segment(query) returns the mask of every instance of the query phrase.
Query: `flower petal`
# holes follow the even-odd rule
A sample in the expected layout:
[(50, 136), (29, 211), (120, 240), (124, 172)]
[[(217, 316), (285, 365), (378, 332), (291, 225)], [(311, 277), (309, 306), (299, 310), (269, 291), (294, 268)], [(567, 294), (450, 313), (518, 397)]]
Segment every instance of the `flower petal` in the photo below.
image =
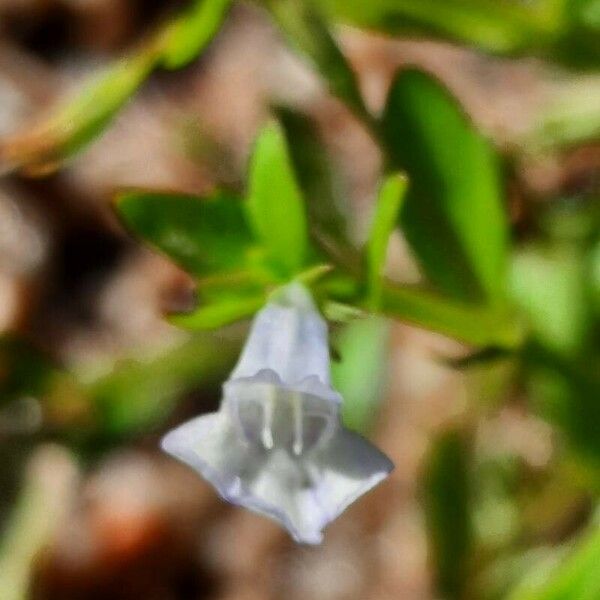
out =
[(327, 446), (300, 459), (296, 459), (283, 451), (273, 451), (257, 477), (244, 480), (242, 487), (246, 492), (245, 498), (238, 503), (279, 521), (290, 533), (296, 541), (309, 544), (319, 544), (323, 539), (322, 529), (341, 514), (348, 506), (388, 476), (393, 468), (393, 463), (373, 445), (359, 435), (341, 428)]
[(240, 496), (242, 484), (241, 478), (245, 476), (253, 477), (263, 464), (263, 459), (260, 453), (245, 443), (224, 413), (218, 412), (194, 418), (166, 434), (162, 440), (161, 447), (168, 453), (184, 462), (197, 471), (214, 486), (224, 499), (231, 501)]
[(262, 371), (273, 371), (285, 385), (296, 384), (308, 378), (316, 378), (327, 387), (330, 382), (329, 353), (327, 338), (327, 325), (318, 312), (308, 290), (299, 283), (292, 283), (283, 288), (279, 292), (256, 316), (249, 335), (239, 360), (229, 379), (252, 377)]
[(242, 487), (245, 491), (245, 495), (239, 498), (237, 503), (277, 521), (286, 528), (295, 541), (310, 544), (320, 544), (323, 537), (321, 530), (329, 521), (313, 493), (312, 484), (302, 461), (295, 460), (283, 450), (276, 450), (269, 453), (269, 461), (255, 478), (246, 479)]
[(328, 514), (328, 521), (334, 520), (352, 503), (388, 476), (394, 467), (393, 463), (373, 445), (361, 436), (341, 427), (326, 446), (315, 454), (310, 464), (309, 471), (314, 483), (315, 493), (323, 510)]
[(245, 443), (225, 413), (219, 412), (195, 418), (170, 432), (162, 440), (163, 449), (196, 470), (213, 485), (224, 499), (234, 504), (240, 505), (280, 522), (296, 541), (315, 545), (322, 541), (322, 528), (337, 517), (351, 503), (387, 476), (393, 467), (389, 459), (363, 438), (346, 430), (339, 430), (323, 449), (308, 455), (301, 460), (278, 448), (267, 453)]
[(226, 415), (220, 412), (194, 418), (169, 433), (162, 440), (162, 449), (195, 469), (214, 486), (222, 497), (233, 504), (240, 505), (277, 521), (283, 525), (297, 541), (315, 544), (322, 540), (321, 529), (326, 521), (310, 489), (310, 483), (301, 462), (295, 460), (282, 450), (277, 450), (267, 453), (258, 451), (241, 441)]

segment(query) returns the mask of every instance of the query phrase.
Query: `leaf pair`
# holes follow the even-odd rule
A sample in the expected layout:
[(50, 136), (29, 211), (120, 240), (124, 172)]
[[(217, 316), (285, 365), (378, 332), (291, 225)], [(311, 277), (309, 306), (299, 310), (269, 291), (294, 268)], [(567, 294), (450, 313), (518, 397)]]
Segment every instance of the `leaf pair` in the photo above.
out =
[[(385, 285), (376, 291), (383, 311), (417, 323), (425, 322), (427, 327), (478, 345), (496, 344), (502, 347), (515, 347), (523, 337), (520, 327), (513, 317), (507, 301), (507, 275), (509, 255), (509, 235), (498, 161), (491, 145), (476, 129), (447, 90), (435, 79), (422, 71), (408, 69), (400, 72), (392, 83), (385, 108), (377, 128), (391, 169), (404, 169), (409, 179), (408, 187), (391, 178), (381, 192), (376, 211), (388, 224), (382, 226), (387, 236), (391, 231), (385, 215), (398, 214), (397, 223), (405, 236), (430, 284), (437, 290), (433, 293), (420, 289)], [(381, 254), (380, 243), (370, 248), (370, 255)]]
[(123, 222), (136, 234), (172, 259), (201, 282), (201, 292), (208, 302), (192, 313), (173, 317), (173, 323), (193, 329), (214, 328), (253, 314), (263, 303), (268, 286), (294, 278), (308, 267), (310, 254), (304, 201), (293, 171), (284, 134), (279, 125), (272, 121), (264, 128), (257, 139), (250, 166), (248, 198), (244, 201), (232, 194), (218, 192), (207, 198), (157, 192), (129, 191), (121, 193), (116, 200), (116, 208)]
[[(492, 149), (466, 119), (445, 89), (427, 75), (407, 70), (394, 81), (384, 116), (379, 124), (365, 109), (355, 77), (325, 24), (308, 4), (300, 5), (287, 0), (274, 0), (266, 3), (280, 26), (295, 46), (313, 61), (333, 91), (383, 140), (391, 168), (406, 170), (412, 182), (402, 207), (402, 228), (432, 285), (449, 298), (417, 290), (393, 289), (383, 293), (382, 268), (394, 213), (399, 211), (405, 185), (393, 177), (384, 185), (366, 255), (367, 305), (375, 309), (385, 294), (392, 299), (384, 303), (394, 316), (477, 343), (496, 340), (497, 332), (484, 331), (494, 319), (487, 316), (477, 324), (477, 317), (482, 313), (472, 302), (494, 305), (504, 290), (504, 266), (506, 258), (506, 226)], [(309, 258), (308, 229), (301, 193), (290, 164), (290, 156), (279, 151), (283, 136), (274, 125), (261, 135), (253, 163), (247, 207), (249, 227), (242, 224), (244, 216), (237, 203), (221, 197), (211, 199), (200, 209), (203, 216), (189, 216), (198, 204), (182, 196), (165, 200), (165, 194), (150, 194), (146, 208), (135, 211), (136, 194), (128, 193), (121, 198), (130, 213), (128, 225), (199, 277), (216, 275), (216, 287), (224, 270), (229, 280), (252, 282), (294, 275)], [(33, 171), (51, 168), (64, 158), (74, 153), (97, 134), (155, 67), (178, 68), (196, 56), (216, 32), (229, 6), (229, 0), (195, 2), (185, 14), (172, 21), (137, 52), (114, 67), (50, 121), (3, 146), (4, 159), (15, 164), (27, 164)], [(208, 314), (207, 321), (217, 323), (246, 314), (259, 300), (246, 297), (240, 305), (234, 297), (224, 298), (217, 314)], [(175, 219), (175, 229), (167, 227), (158, 213), (167, 213)], [(473, 325), (465, 335), (462, 329), (473, 307)], [(325, 202), (320, 197), (309, 202), (309, 209)], [(223, 240), (214, 239), (225, 222)], [(352, 247), (343, 248), (341, 254), (353, 255)], [(335, 264), (341, 256), (329, 256)], [(440, 144), (440, 134), (448, 138)], [(139, 212), (149, 211), (146, 219)], [(470, 331), (480, 330), (474, 338)]]
[[(275, 20), (299, 52), (305, 55), (328, 83), (330, 91), (352, 108), (382, 147), (391, 176), (382, 187), (375, 211), (375, 220), (366, 252), (369, 307), (374, 308), (387, 296), (382, 307), (388, 314), (477, 343), (513, 344), (520, 336), (506, 306), (506, 282), (509, 247), (508, 228), (499, 165), (492, 146), (477, 130), (445, 87), (426, 73), (413, 69), (403, 70), (393, 81), (382, 118), (374, 119), (364, 106), (351, 68), (315, 9), (304, 3), (302, 11), (287, 0), (272, 0), (267, 4)], [(380, 277), (392, 224), (400, 226), (434, 292), (386, 286)], [(399, 175), (392, 175), (399, 170), (405, 172), (410, 182), (407, 190)]]

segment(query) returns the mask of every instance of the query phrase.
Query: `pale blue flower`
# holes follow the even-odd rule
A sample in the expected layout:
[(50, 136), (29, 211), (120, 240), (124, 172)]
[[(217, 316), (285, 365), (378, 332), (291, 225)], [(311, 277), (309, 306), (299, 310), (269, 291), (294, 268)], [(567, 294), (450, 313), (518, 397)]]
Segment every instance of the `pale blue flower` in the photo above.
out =
[(296, 541), (315, 544), (322, 541), (322, 529), (355, 500), (385, 478), (393, 468), (391, 461), (364, 438), (342, 427), (340, 416), (341, 396), (331, 387), (327, 327), (317, 310), (309, 293), (302, 285), (295, 283), (284, 287), (257, 315), (239, 361), (223, 387), (223, 400), (218, 412), (195, 418), (168, 433), (162, 440), (162, 449), (194, 468), (213, 485), (224, 499), (274, 519), (286, 527)]

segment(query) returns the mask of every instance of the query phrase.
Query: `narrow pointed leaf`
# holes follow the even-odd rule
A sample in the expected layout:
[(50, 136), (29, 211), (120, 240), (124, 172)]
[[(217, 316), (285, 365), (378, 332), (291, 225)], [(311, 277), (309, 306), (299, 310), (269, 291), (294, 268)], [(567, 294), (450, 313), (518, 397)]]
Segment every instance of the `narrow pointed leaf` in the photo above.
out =
[(21, 168), (27, 173), (34, 175), (50, 172), (58, 168), (64, 160), (76, 154), (102, 133), (114, 117), (135, 93), (155, 68), (160, 67), (174, 69), (183, 67), (199, 54), (213, 38), (226, 15), (231, 0), (196, 0), (187, 11), (168, 22), (139, 46), (128, 54), (88, 80), (74, 97), (56, 108), (46, 119), (0, 143), (0, 168), (6, 170)]
[(349, 210), (343, 188), (335, 173), (329, 156), (324, 147), (314, 123), (307, 116), (287, 108), (279, 108), (277, 114), (288, 141), (291, 160), (306, 202), (310, 238), (332, 261), (339, 265), (347, 265), (350, 261), (360, 265), (360, 258), (356, 248), (349, 239), (347, 222)]
[(266, 298), (266, 294), (256, 294), (258, 295), (226, 298), (201, 306), (191, 313), (174, 315), (169, 317), (169, 321), (173, 324), (188, 330), (205, 330), (216, 329), (230, 324), (236, 321), (251, 317), (264, 303)]
[(263, 128), (256, 142), (250, 165), (248, 199), (246, 203), (248, 217), (255, 234), (268, 251), (271, 261), (285, 275), (293, 275), (300, 271), (306, 259), (307, 253), (307, 225), (304, 200), (293, 170), (284, 134), (278, 123), (272, 122)]
[(273, 16), (276, 22), (293, 47), (310, 60), (323, 77), (333, 94), (340, 98), (343, 102), (359, 116), (368, 119), (370, 118), (361, 96), (355, 74), (337, 45), (329, 30), (328, 26), (314, 6), (310, 1), (306, 2), (295, 0), (266, 0), (265, 4)]
[(160, 38), (161, 51), (161, 65), (168, 69), (178, 69), (183, 67), (193, 60), (208, 44), (219, 30), (225, 18), (233, 0), (195, 0), (186, 12), (171, 22), (165, 29)]
[(75, 154), (101, 133), (114, 116), (132, 96), (154, 67), (158, 57), (156, 49), (153, 45), (143, 47), (139, 52), (122, 59), (109, 67), (102, 73), (93, 77), (73, 100), (60, 107), (46, 120), (21, 133), (17, 134), (0, 145), (0, 159), (8, 166), (21, 166), (32, 175), (54, 170), (61, 161)]
[(488, 141), (477, 131), (445, 88), (428, 74), (416, 70), (407, 70), (400, 73), (392, 84), (382, 122), (382, 131), (393, 165), (406, 171), (411, 183), (402, 212), (401, 225), (428, 278), (442, 291), (459, 299), (498, 302), (505, 294), (508, 241), (507, 224), (497, 159)]
[(119, 194), (115, 202), (116, 211), (126, 226), (140, 238), (168, 256), (192, 274), (201, 277), (229, 270), (241, 271), (246, 263), (248, 251), (254, 243), (246, 221), (242, 202), (229, 194), (217, 193), (207, 198), (161, 192), (127, 191)]
[(389, 239), (392, 232), (395, 227), (408, 184), (407, 178), (402, 174), (394, 174), (386, 178), (382, 185), (376, 202), (375, 211), (367, 244), (366, 252), (370, 298), (375, 307), (378, 303), (383, 283), (382, 277), (386, 259)]

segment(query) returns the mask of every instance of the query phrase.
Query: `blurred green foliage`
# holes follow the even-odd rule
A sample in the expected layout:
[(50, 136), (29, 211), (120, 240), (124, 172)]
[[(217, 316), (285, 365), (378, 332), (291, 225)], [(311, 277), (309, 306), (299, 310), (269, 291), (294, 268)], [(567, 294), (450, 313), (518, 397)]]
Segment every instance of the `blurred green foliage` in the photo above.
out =
[(31, 174), (42, 174), (55, 170), (62, 162), (82, 149), (102, 132), (116, 114), (128, 101), (155, 68), (177, 69), (185, 66), (203, 50), (217, 32), (231, 3), (231, 0), (194, 0), (188, 10), (151, 35), (126, 56), (89, 81), (78, 95), (30, 129), (7, 140), (0, 147), (0, 157), (7, 168), (22, 168)]
[(339, 98), (362, 119), (370, 119), (369, 113), (362, 98), (355, 75), (344, 55), (338, 47), (326, 23), (311, 2), (298, 2), (294, 0), (265, 0), (264, 5), (268, 8), (277, 24), (288, 40), (302, 55), (306, 57), (323, 76), (333, 94)]
[[(543, 583), (533, 583), (529, 580), (520, 586), (509, 596), (509, 600), (594, 600), (600, 597), (600, 577), (598, 573), (598, 566), (600, 559), (600, 531), (596, 525), (583, 539), (579, 540), (575, 547), (561, 564), (555, 568)], [(536, 576), (529, 578), (536, 580)]]
[(388, 371), (387, 359), (390, 333), (390, 324), (387, 320), (376, 317), (356, 319), (340, 329), (334, 337), (334, 347), (341, 358), (332, 364), (332, 381), (344, 399), (342, 418), (345, 426), (353, 430), (367, 433), (372, 425), (376, 422), (379, 406), (383, 398)]
[[(50, 440), (59, 439), (85, 454), (109, 447), (121, 441), (155, 430), (168, 418), (182, 394), (198, 386), (208, 389), (219, 382), (233, 362), (239, 343), (238, 335), (217, 338), (207, 334), (197, 334), (189, 339), (176, 344), (153, 357), (124, 359), (104, 366), (105, 374), (91, 376), (84, 373), (72, 373), (60, 368), (24, 342), (8, 338), (1, 338), (0, 360), (9, 376), (2, 378), (1, 401), (9, 405), (26, 396), (40, 400), (44, 426), (37, 433)], [(11, 440), (0, 435), (0, 445)], [(212, 351), (218, 343), (219, 352)]]
[(48, 383), (54, 372), (42, 353), (36, 351), (24, 341), (15, 336), (0, 337), (0, 372), (3, 376), (0, 380), (0, 406), (23, 397), (37, 397), (45, 393), (48, 388)]
[(468, 442), (463, 431), (459, 429), (453, 429), (441, 433), (433, 443), (427, 463), (427, 471), (424, 475), (425, 488), (423, 494), (430, 541), (430, 556), (433, 562), (437, 585), (444, 598), (452, 599), (463, 598), (468, 585), (470, 552), (472, 533), (470, 497), (471, 499)]
[(585, 277), (585, 267), (584, 258), (580, 249), (559, 244), (545, 247), (525, 246), (515, 255), (512, 271), (512, 294), (526, 315), (537, 338), (544, 346), (560, 354), (569, 356), (579, 354), (585, 345), (585, 339), (589, 333), (588, 329), (590, 305), (587, 301), (584, 287)]
[[(197, 335), (149, 359), (120, 361), (106, 374), (81, 385), (81, 392), (85, 400), (91, 403), (90, 426), (84, 430), (83, 440), (89, 436), (102, 437), (104, 442), (112, 443), (154, 430), (162, 424), (172, 412), (177, 402), (187, 390), (201, 387), (206, 390), (218, 388), (221, 378), (233, 364), (240, 340), (233, 336), (228, 338)], [(213, 351), (218, 344), (219, 352)]]
[[(386, 32), (445, 38), (489, 52), (540, 56), (570, 67), (597, 69), (600, 56), (600, 0), (425, 0), (321, 1), (268, 0), (260, 3), (294, 49), (314, 66), (332, 93), (351, 110), (381, 150), (384, 166), (366, 243), (351, 237), (351, 219), (329, 158), (309, 117), (284, 107), (259, 132), (250, 158), (246, 196), (224, 190), (201, 197), (150, 190), (127, 190), (118, 194), (114, 210), (133, 235), (186, 270), (197, 284), (198, 306), (190, 312), (167, 317), (175, 324), (191, 330), (219, 328), (252, 316), (276, 287), (297, 278), (311, 287), (326, 316), (341, 323), (333, 341), (341, 360), (332, 367), (335, 383), (345, 397), (344, 420), (351, 428), (364, 431), (374, 422), (384, 389), (389, 324), (382, 315), (450, 336), (474, 346), (473, 354), (452, 364), (493, 377), (499, 363), (511, 364), (501, 388), (526, 392), (522, 411), (550, 422), (557, 443), (547, 471), (540, 473), (515, 452), (489, 457), (477, 445), (478, 431), (499, 406), (470, 405), (464, 419), (432, 441), (423, 469), (423, 501), (429, 537), (430, 557), (440, 597), (456, 599), (509, 597), (513, 600), (600, 599), (598, 527), (585, 518), (578, 529), (590, 528), (576, 548), (559, 548), (554, 566), (539, 570), (531, 584), (529, 556), (547, 553), (548, 537), (532, 535), (525, 515), (528, 504), (539, 505), (560, 486), (565, 495), (596, 506), (600, 479), (600, 229), (597, 189), (586, 189), (569, 198), (551, 198), (531, 216), (530, 231), (521, 239), (510, 233), (503, 157), (467, 117), (457, 99), (432, 75), (414, 68), (402, 69), (393, 79), (382, 116), (368, 112), (354, 72), (336, 41), (333, 28), (339, 20)], [(39, 435), (61, 440), (87, 455), (160, 428), (186, 392), (219, 383), (234, 357), (239, 342), (201, 333), (149, 360), (120, 361), (104, 376), (88, 381), (62, 370), (16, 338), (5, 338), (0, 344), (0, 408), (27, 396), (39, 399), (45, 418)], [(42, 125), (3, 144), (2, 158), (13, 166), (37, 173), (55, 168), (94, 139), (155, 68), (179, 69), (200, 53), (217, 32), (229, 8), (229, 0), (195, 1)], [(566, 102), (568, 110), (547, 113), (527, 141), (536, 152), (597, 137), (600, 110), (589, 94), (598, 86), (593, 81), (577, 102)], [(385, 278), (388, 242), (394, 231), (406, 239), (423, 275), (420, 285), (404, 285)], [(555, 517), (539, 515), (540, 529), (555, 527)], [(564, 471), (578, 474), (565, 484)]]
[(532, 54), (556, 60), (577, 67), (595, 67), (600, 57), (600, 21), (598, 17), (600, 4), (597, 0), (534, 0), (527, 2), (515, 0), (373, 0), (367, 3), (360, 0), (318, 0), (329, 15), (357, 25), (395, 35), (433, 36), (462, 42), (490, 52), (513, 55), (518, 54)]
[(376, 0), (367, 4), (356, 0), (322, 0), (322, 4), (334, 14), (357, 24), (395, 34), (401, 33), (434, 34), (452, 39), (456, 39), (496, 52), (512, 52), (536, 48), (548, 43), (558, 25), (558, 14), (562, 0), (543, 0), (525, 4), (517, 1), (496, 2), (492, 0)]
[[(24, 480), (17, 505), (3, 534), (0, 544), (0, 596), (5, 600), (22, 600), (32, 596), (30, 566), (37, 558), (40, 549), (48, 544), (57, 530), (66, 511), (76, 474), (71, 455), (62, 448), (47, 445), (41, 447), (34, 453), (25, 470)], [(54, 477), (48, 477), (49, 468), (53, 471)]]

